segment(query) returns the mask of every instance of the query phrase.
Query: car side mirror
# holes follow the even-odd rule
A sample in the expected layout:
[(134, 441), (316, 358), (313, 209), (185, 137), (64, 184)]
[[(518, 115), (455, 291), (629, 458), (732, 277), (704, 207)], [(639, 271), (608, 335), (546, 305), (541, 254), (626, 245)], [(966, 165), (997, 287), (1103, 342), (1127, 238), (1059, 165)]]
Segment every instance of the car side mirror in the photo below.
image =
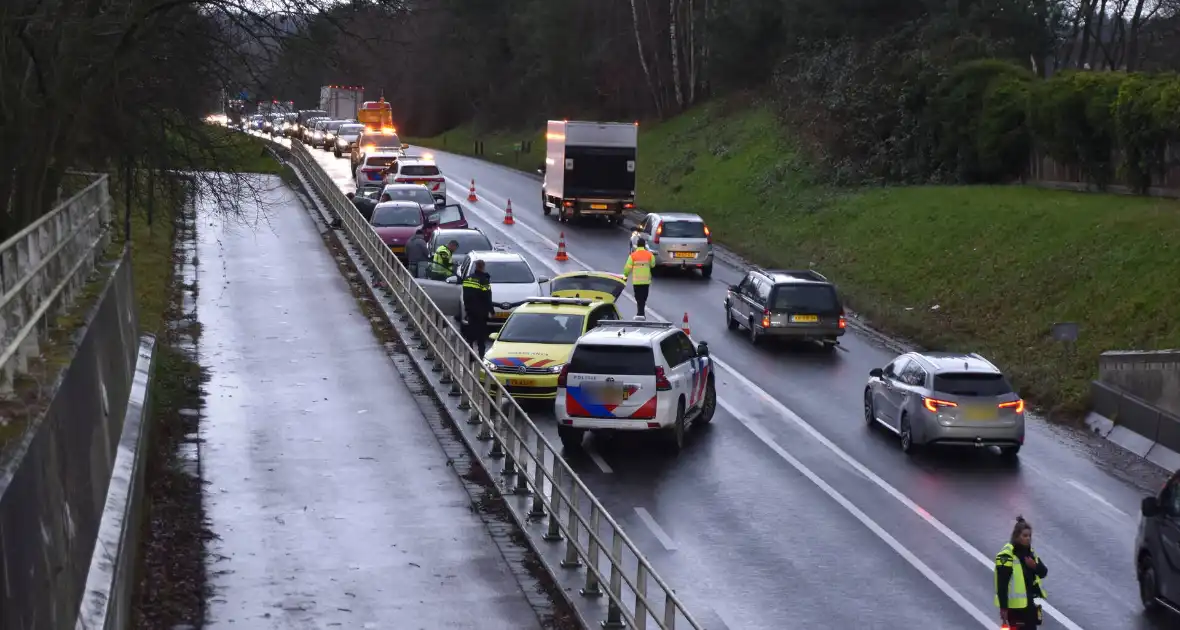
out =
[(697, 355), (702, 357), (709, 356), (709, 350), (707, 342), (702, 341), (698, 343), (697, 348)]
[(500, 333), (498, 332), (493, 332), (488, 335), (488, 338), (493, 341), (497, 340), (499, 337)]
[(870, 377), (874, 377), (879, 378), (883, 376), (883, 370), (880, 368), (872, 368), (869, 373)]
[(551, 278), (542, 276), (537, 278), (538, 284), (542, 284), (547, 283), (551, 281)]
[(447, 278), (446, 278), (445, 282), (449, 284), (457, 284), (458, 282), (458, 277), (456, 276), (451, 276)]
[(402, 150), (410, 148), (410, 145), (405, 143), (404, 143), (400, 145)]
[(1157, 497), (1151, 496), (1143, 499), (1141, 505), (1141, 512), (1143, 516), (1149, 518), (1157, 516), (1160, 512), (1160, 505)]

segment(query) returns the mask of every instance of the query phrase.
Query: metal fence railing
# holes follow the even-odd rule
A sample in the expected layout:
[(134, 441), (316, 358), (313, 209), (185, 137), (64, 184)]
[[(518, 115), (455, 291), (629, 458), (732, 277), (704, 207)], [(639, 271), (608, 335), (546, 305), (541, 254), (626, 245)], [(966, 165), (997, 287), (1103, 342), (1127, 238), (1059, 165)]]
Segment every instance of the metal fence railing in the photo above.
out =
[(109, 191), (109, 176), (95, 175), (94, 181), (50, 212), (0, 244), (0, 376), (0, 397), (13, 393), (14, 376), (27, 370), (27, 360), (38, 355), (40, 343), (47, 331), (51, 316), (69, 306), (102, 255), (109, 240), (109, 225), (112, 202)]
[(463, 340), (452, 319), (444, 315), (302, 145), (292, 141), (291, 156), (320, 197), (341, 220), (342, 226), (380, 280), (392, 291), (397, 311), (412, 325), (436, 371), (441, 371), (452, 395), (461, 397), (461, 407), (471, 409), (469, 423), (481, 425), (479, 439), (490, 443), (491, 455), (503, 458), (504, 473), (515, 473), (515, 493), (531, 495), (530, 518), (547, 518), (546, 542), (565, 545), (563, 568), (585, 571), (584, 597), (608, 596), (606, 627), (656, 628), (670, 630), (677, 627), (703, 629), (626, 534), (531, 420), (493, 377), (482, 383), (483, 361)]

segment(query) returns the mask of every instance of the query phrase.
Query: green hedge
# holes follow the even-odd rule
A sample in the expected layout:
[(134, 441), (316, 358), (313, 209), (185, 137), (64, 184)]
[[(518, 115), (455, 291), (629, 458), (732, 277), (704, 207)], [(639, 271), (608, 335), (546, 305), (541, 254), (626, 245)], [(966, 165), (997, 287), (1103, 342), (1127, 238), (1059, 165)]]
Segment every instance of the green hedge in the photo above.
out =
[(1167, 145), (1180, 141), (1180, 76), (1133, 73), (1070, 71), (1040, 80), (1022, 67), (999, 59), (969, 61), (946, 72), (927, 105), (937, 138), (932, 152), (945, 168), (964, 182), (990, 182), (1011, 180), (1023, 172), (1033, 146), (1060, 164), (1077, 167), (1089, 181), (1103, 187), (1120, 175), (1136, 191), (1145, 191), (1164, 170)]

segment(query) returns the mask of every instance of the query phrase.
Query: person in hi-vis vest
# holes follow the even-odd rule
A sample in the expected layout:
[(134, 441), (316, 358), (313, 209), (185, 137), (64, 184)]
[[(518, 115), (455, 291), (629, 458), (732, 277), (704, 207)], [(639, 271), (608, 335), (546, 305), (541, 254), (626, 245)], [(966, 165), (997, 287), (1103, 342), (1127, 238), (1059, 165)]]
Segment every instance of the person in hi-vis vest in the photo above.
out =
[(625, 264), (623, 272), (624, 279), (630, 278), (633, 286), (637, 307), (637, 316), (645, 316), (645, 305), (648, 297), (654, 266), (654, 256), (651, 251), (647, 250), (645, 238), (638, 238), (636, 248), (629, 256)]
[(1035, 603), (1035, 599), (1047, 599), (1041, 580), (1047, 576), (1047, 568), (1032, 549), (1032, 526), (1018, 515), (1009, 543), (1004, 546), (995, 558), (995, 605), (999, 608), (1001, 620), (1004, 625), (1014, 629), (1034, 628), (1042, 624), (1041, 607)]

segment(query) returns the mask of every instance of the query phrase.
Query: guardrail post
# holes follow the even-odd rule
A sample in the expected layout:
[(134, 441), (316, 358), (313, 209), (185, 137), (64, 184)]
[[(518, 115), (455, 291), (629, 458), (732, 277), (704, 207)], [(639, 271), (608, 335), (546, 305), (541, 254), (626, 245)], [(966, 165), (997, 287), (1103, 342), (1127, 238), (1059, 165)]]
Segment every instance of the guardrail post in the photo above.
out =
[(646, 630), (647, 625), (648, 611), (645, 601), (647, 594), (647, 570), (646, 566), (643, 562), (639, 562), (637, 568), (635, 586), (635, 610), (634, 619), (637, 630)]
[(492, 446), (489, 456), (494, 459), (499, 459), (505, 456), (503, 441), (506, 439), (501, 416), (503, 412), (503, 407), (501, 403), (501, 390), (498, 386), (495, 391), (495, 397), (492, 409), (489, 414), (491, 428)]
[(663, 626), (665, 630), (674, 630), (676, 617), (677, 607), (676, 603), (671, 592), (666, 592), (665, 597), (664, 620)]
[(560, 564), (563, 568), (576, 568), (582, 566), (577, 548), (579, 521), (579, 500), (578, 484), (571, 482), (570, 499), (567, 503), (567, 509), (568, 537), (565, 557)]
[(622, 553), (622, 539), (618, 530), (613, 530), (610, 559), (611, 567), (609, 590), (607, 619), (602, 623), (602, 627), (608, 629), (620, 629), (625, 627), (621, 614), (620, 608), (622, 579), (619, 567)]
[(478, 371), (480, 368), (479, 363), (465, 360), (465, 367), (460, 375), (462, 379), (457, 379), (456, 384), (459, 390), (460, 400), (458, 406), (459, 410), (467, 410), (471, 409), (471, 396), (470, 392), (474, 391), (479, 385), (479, 376)]
[[(564, 539), (560, 529), (560, 512), (564, 482), (563, 466), (558, 464), (556, 455), (554, 455), (555, 466), (554, 464), (551, 492), (551, 503), (547, 530), (542, 539), (549, 542), (558, 542)], [(538, 493), (536, 501), (543, 493)]]
[[(514, 427), (519, 424), (515, 448), (517, 455), (516, 459), (518, 471), (516, 477), (516, 484), (513, 493), (519, 496), (526, 496), (532, 493), (529, 487), (529, 481), (530, 459), (528, 452), (528, 445), (527, 440), (524, 436), (524, 429), (523, 422), (519, 422), (514, 416)], [(534, 459), (532, 462), (532, 470), (536, 471), (539, 467)]]
[(501, 425), (502, 429), (501, 433), (502, 437), (496, 444), (501, 446), (504, 458), (504, 462), (500, 474), (503, 476), (508, 476), (516, 473), (515, 445), (516, 441), (515, 435), (513, 431), (515, 427), (515, 405), (508, 404), (500, 406), (500, 410), (505, 414)]
[[(534, 519), (544, 518), (546, 513), (543, 501), (544, 497), (544, 484), (545, 480), (543, 471), (545, 458), (546, 453), (542, 436), (538, 432), (535, 442), (535, 448), (533, 460), (533, 488), (534, 496), (531, 508), (528, 517)], [(555, 469), (560, 468), (555, 465)]]
[(480, 430), (475, 439), (482, 441), (488, 441), (494, 439), (491, 429), (491, 424), (493, 416), (488, 411), (492, 403), (489, 395), (482, 398), (479, 407), (478, 419), (481, 424)]
[(600, 513), (597, 505), (592, 503), (588, 539), (586, 561), (588, 565), (584, 587), (579, 591), (583, 596), (589, 598), (596, 598), (603, 595), (598, 577), (596, 572), (600, 565), (599, 558), (600, 552), (597, 540), (600, 530)]
[(443, 342), (444, 352), (440, 353), (440, 358), (435, 367), (437, 370), (442, 372), (440, 383), (447, 385), (453, 385), (454, 381), (452, 374), (453, 370), (453, 360), (457, 360), (457, 353), (454, 346), (453, 335), (451, 330), (448, 328), (443, 330)]

